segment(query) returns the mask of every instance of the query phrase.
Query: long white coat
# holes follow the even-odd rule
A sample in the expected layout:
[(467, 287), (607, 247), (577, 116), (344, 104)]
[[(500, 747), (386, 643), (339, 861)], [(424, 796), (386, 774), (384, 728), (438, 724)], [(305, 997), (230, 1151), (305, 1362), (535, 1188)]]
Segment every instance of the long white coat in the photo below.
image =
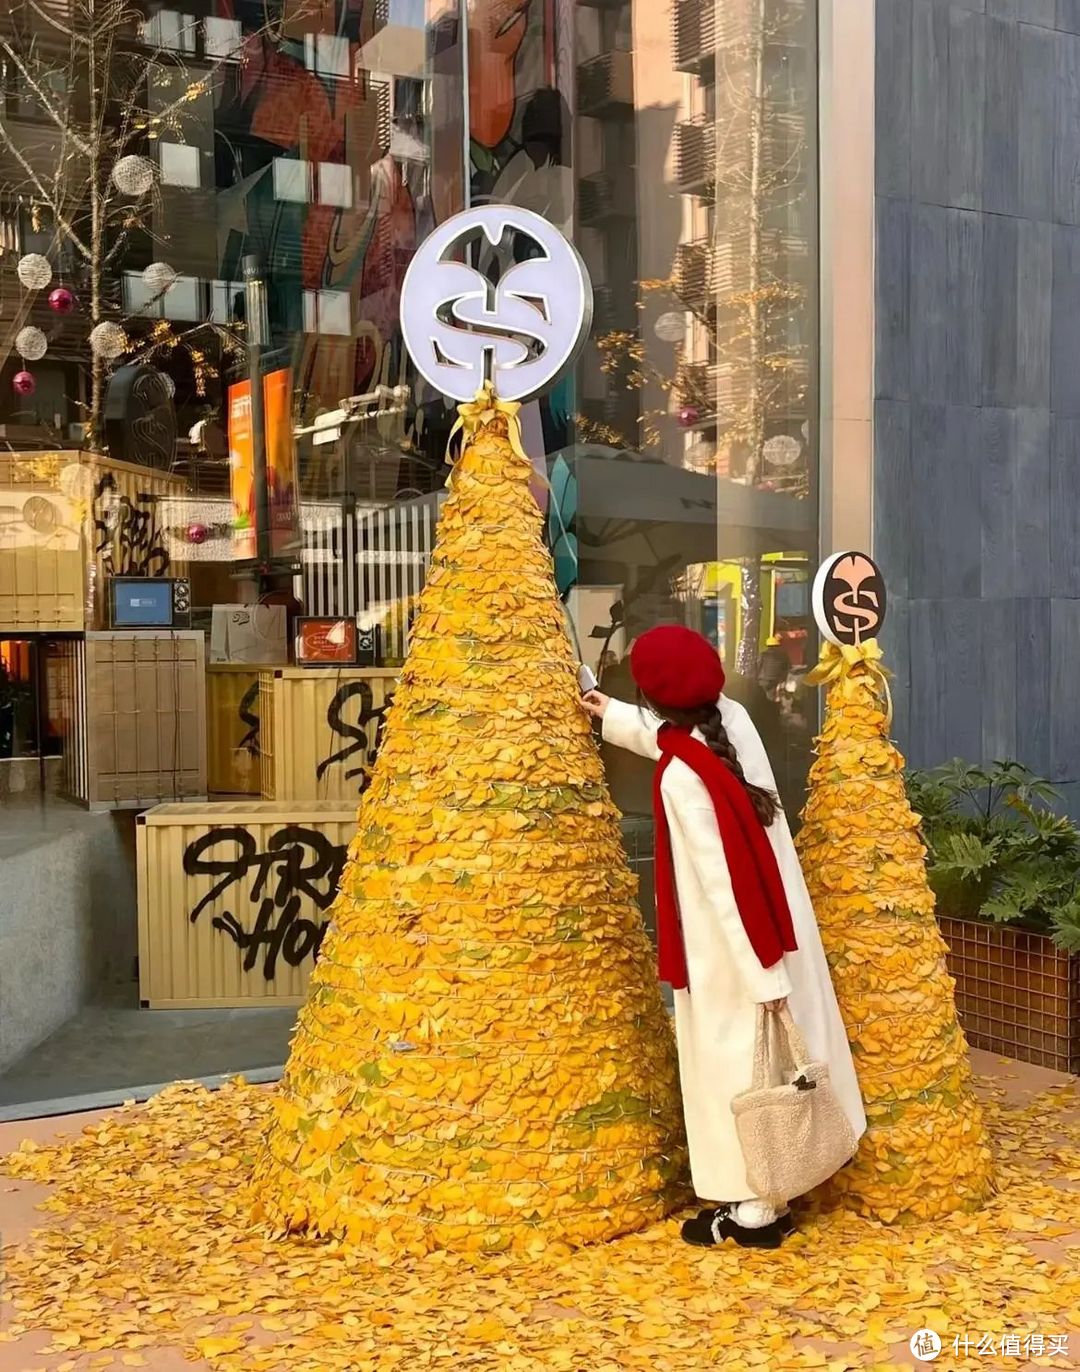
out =
[[(667, 818), (690, 986), (674, 993), (677, 1044), (693, 1185), (700, 1199), (718, 1203), (752, 1199), (731, 1109), (732, 1097), (751, 1085), (757, 1004), (785, 996), (813, 1059), (828, 1061), (833, 1086), (858, 1136), (865, 1131), (866, 1119), (846, 1033), (841, 1019), (815, 917), (785, 816), (781, 812), (768, 830), (789, 902), (798, 949), (767, 970), (758, 961), (738, 913), (714, 808), (704, 783), (679, 759), (670, 761), (660, 787)], [(762, 741), (743, 706), (722, 696), (719, 703), (725, 728), (748, 781), (776, 792), (776, 783)], [(612, 700), (603, 718), (604, 740), (650, 758), (659, 758), (657, 717), (633, 705)]]

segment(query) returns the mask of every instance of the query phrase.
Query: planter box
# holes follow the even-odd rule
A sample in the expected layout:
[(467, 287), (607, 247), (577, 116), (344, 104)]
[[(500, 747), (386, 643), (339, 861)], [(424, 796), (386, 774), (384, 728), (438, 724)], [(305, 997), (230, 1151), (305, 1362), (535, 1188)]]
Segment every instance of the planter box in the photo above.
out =
[(1080, 1073), (1080, 957), (1058, 950), (1048, 936), (1003, 925), (939, 916), (939, 925), (949, 949), (948, 966), (956, 982), (956, 1001), (961, 1023), (971, 1046), (1067, 1073)]
[(147, 811), (136, 821), (140, 999), (151, 1008), (231, 1007), (302, 1004), (356, 826), (354, 807), (322, 804), (286, 804), (241, 801), (212, 804), (166, 804)]

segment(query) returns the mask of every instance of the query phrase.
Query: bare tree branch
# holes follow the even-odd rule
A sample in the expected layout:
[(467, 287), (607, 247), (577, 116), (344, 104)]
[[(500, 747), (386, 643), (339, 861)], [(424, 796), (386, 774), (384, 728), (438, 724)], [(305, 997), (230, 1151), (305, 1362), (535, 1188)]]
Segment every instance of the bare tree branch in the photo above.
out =
[(68, 133), (84, 153), (88, 154), (89, 148), (85, 141), (79, 138), (72, 125), (69, 111), (62, 110), (53, 100), (42, 81), (38, 79), (7, 40), (0, 37), (0, 49), (15, 66), (29, 86), (35, 97), (58, 128)]
[(36, 172), (12, 139), (4, 123), (0, 120), (0, 139), (9, 153), (19, 164), (42, 201), (53, 213), (56, 221), (79, 252), (88, 261), (92, 260), (90, 250), (62, 211), (53, 203), (53, 199)]

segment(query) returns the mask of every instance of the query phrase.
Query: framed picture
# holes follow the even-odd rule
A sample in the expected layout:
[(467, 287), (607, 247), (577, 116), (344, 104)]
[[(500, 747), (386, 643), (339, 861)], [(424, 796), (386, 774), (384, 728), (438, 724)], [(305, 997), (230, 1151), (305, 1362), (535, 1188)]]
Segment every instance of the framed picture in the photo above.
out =
[(358, 660), (357, 622), (352, 617), (301, 617), (296, 620), (296, 660), (298, 665), (305, 667), (327, 667), (356, 665)]

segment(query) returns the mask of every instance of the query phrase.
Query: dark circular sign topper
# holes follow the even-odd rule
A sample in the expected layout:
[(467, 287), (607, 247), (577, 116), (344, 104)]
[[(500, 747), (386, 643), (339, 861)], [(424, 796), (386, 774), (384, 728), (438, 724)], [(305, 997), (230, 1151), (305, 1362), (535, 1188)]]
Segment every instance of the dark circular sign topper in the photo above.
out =
[(840, 646), (856, 646), (877, 636), (884, 621), (886, 609), (886, 587), (881, 571), (867, 554), (855, 550), (830, 555), (820, 566), (813, 585), (812, 600), (814, 616), (820, 632), (829, 641)]
[(109, 380), (104, 409), (106, 436), (112, 458), (142, 466), (169, 469), (176, 457), (177, 422), (172, 390), (168, 380), (160, 370), (146, 364), (129, 364), (115, 370)]

